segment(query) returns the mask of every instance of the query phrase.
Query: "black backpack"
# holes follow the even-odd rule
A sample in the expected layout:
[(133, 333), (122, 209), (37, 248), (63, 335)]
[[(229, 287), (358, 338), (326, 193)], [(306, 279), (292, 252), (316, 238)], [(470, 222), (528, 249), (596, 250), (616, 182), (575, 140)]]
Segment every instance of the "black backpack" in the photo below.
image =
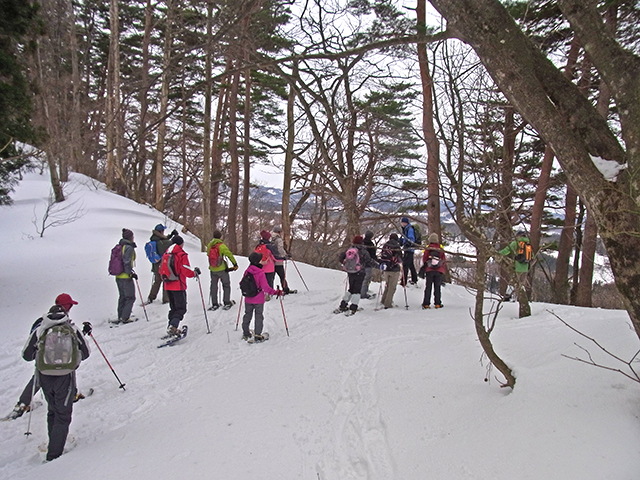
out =
[(247, 297), (253, 297), (257, 296), (260, 291), (258, 288), (253, 274), (249, 272), (246, 272), (240, 282), (240, 287), (242, 296)]

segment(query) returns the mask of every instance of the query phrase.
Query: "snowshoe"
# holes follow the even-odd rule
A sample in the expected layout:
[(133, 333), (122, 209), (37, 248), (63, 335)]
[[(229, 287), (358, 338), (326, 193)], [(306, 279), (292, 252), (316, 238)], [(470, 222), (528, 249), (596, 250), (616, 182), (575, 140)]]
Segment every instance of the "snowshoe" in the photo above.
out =
[(178, 329), (172, 330), (171, 328), (167, 331), (176, 332), (176, 331), (179, 333), (172, 333), (165, 336), (160, 339), (167, 340), (156, 348), (160, 348), (172, 345), (186, 337), (188, 329), (186, 325), (181, 328), (183, 329)]
[(231, 309), (235, 304), (236, 302), (232, 300), (230, 304), (226, 304), (221, 308), (226, 311)]
[(208, 308), (209, 311), (214, 311), (220, 308), (220, 306), (216, 304)]
[(247, 343), (253, 344), (254, 343), (261, 343), (269, 339), (269, 334), (266, 332), (264, 332), (260, 335), (254, 334), (252, 337), (247, 340)]

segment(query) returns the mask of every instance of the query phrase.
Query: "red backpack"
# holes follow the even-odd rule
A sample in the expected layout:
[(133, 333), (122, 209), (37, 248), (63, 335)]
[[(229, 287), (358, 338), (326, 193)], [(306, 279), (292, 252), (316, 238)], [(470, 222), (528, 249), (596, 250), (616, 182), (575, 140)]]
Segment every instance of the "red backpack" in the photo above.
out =
[(221, 243), (217, 243), (211, 247), (208, 254), (209, 264), (212, 267), (218, 267), (222, 265), (223, 261), (223, 257), (220, 253), (220, 247)]
[(179, 280), (179, 276), (176, 274), (175, 263), (175, 255), (173, 252), (173, 247), (168, 250), (163, 254), (162, 261), (159, 269), (159, 273), (163, 281), (174, 281)]

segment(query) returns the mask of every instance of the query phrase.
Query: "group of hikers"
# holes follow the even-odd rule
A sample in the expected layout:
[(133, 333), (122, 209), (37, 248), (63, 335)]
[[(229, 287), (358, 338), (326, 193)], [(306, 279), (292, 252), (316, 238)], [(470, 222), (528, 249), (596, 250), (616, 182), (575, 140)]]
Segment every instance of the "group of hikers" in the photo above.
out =
[[(435, 309), (442, 308), (441, 290), (447, 266), (444, 249), (437, 234), (433, 233), (428, 236), (429, 244), (422, 248), (420, 231), (412, 225), (407, 217), (401, 217), (402, 235), (392, 233), (380, 249), (380, 255), (373, 241), (374, 232), (367, 231), (364, 236), (358, 235), (354, 236), (349, 247), (339, 255), (339, 260), (348, 276), (348, 286), (338, 308), (334, 312), (352, 315), (359, 311), (359, 299), (372, 297), (369, 288), (374, 269), (381, 269), (381, 290), (384, 285), (381, 301), (382, 308), (388, 309), (393, 307), (393, 300), (398, 284), (404, 288), (408, 285), (417, 285), (419, 275), (426, 279), (422, 308), (427, 309), (431, 308), (431, 296), (433, 291)], [(424, 248), (420, 274), (415, 269), (415, 251)]]
[[(339, 260), (347, 274), (348, 285), (339, 306), (334, 312), (352, 315), (359, 311), (359, 300), (376, 296), (368, 291), (376, 269), (380, 271), (382, 309), (392, 308), (397, 286), (417, 285), (418, 277), (426, 279), (422, 309), (431, 309), (431, 296), (436, 309), (443, 308), (441, 290), (447, 267), (445, 252), (438, 235), (432, 232), (428, 237), (428, 244), (423, 247), (419, 229), (412, 225), (407, 217), (401, 217), (401, 234), (392, 233), (379, 249), (374, 242), (374, 233), (369, 231), (353, 237), (350, 245), (339, 254)], [(23, 391), (13, 411), (6, 419), (16, 419), (29, 409), (35, 392), (41, 388), (48, 403), (47, 419), (49, 439), (46, 461), (54, 460), (63, 453), (71, 420), (73, 403), (83, 396), (77, 392), (75, 374), (80, 362), (90, 355), (89, 347), (82, 335), (92, 336), (92, 325), (84, 321), (82, 331), (72, 323), (68, 315), (71, 308), (78, 303), (64, 292), (58, 296), (47, 314), (36, 320), (31, 329), (28, 341), (23, 351), (23, 359), (36, 361), (36, 372)], [(256, 344), (269, 338), (263, 330), (265, 302), (297, 291), (289, 289), (286, 277), (285, 262), (291, 258), (285, 248), (281, 227), (274, 227), (272, 232), (263, 229), (254, 251), (248, 257), (249, 265), (239, 282), (245, 305), (242, 327), (242, 339)], [(187, 310), (187, 278), (200, 278), (200, 268), (190, 266), (188, 255), (183, 248), (184, 240), (176, 230), (165, 236), (166, 227), (159, 223), (153, 230), (144, 252), (150, 261), (153, 280), (145, 305), (152, 303), (161, 295), (163, 303), (169, 303), (167, 336), (178, 338), (185, 334), (179, 327)], [(136, 244), (132, 230), (123, 228), (121, 239), (111, 252), (108, 272), (115, 276), (118, 290), (117, 319), (109, 322), (118, 324), (129, 323), (137, 320), (131, 314), (136, 297), (134, 283), (139, 278), (134, 270)], [(210, 274), (210, 310), (232, 308), (230, 272), (238, 270), (238, 264), (232, 252), (222, 240), (222, 233), (217, 229), (206, 247)], [(524, 232), (518, 232), (514, 241), (498, 253), (505, 255), (515, 254), (516, 272), (521, 276), (526, 274), (531, 252), (522, 253), (522, 244), (529, 242)], [(424, 250), (420, 272), (416, 271), (414, 257), (416, 250)], [(277, 274), (281, 287), (273, 286)], [(253, 319), (255, 328), (250, 328)]]

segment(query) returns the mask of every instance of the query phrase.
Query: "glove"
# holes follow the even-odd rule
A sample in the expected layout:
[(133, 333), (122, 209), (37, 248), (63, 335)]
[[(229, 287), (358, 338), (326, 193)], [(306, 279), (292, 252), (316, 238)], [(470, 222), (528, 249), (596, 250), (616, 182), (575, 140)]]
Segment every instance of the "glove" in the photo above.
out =
[(178, 231), (175, 229), (170, 233), (169, 237), (173, 237), (178, 235)]
[(82, 333), (85, 335), (91, 335), (92, 331), (92, 326), (90, 322), (83, 322), (83, 326)]
[(130, 275), (131, 278), (136, 280), (138, 279), (138, 275), (134, 272), (133, 271)]
[(276, 293), (275, 296), (278, 297), (283, 297), (284, 295), (284, 294), (283, 290), (279, 289), (275, 291), (277, 292)]
[(237, 271), (238, 269), (238, 265), (236, 264), (234, 264), (232, 268), (229, 269), (232, 271)]
[(193, 271), (194, 271), (195, 275), (197, 276), (201, 275), (202, 272), (201, 271), (199, 268), (200, 267), (195, 267)]

